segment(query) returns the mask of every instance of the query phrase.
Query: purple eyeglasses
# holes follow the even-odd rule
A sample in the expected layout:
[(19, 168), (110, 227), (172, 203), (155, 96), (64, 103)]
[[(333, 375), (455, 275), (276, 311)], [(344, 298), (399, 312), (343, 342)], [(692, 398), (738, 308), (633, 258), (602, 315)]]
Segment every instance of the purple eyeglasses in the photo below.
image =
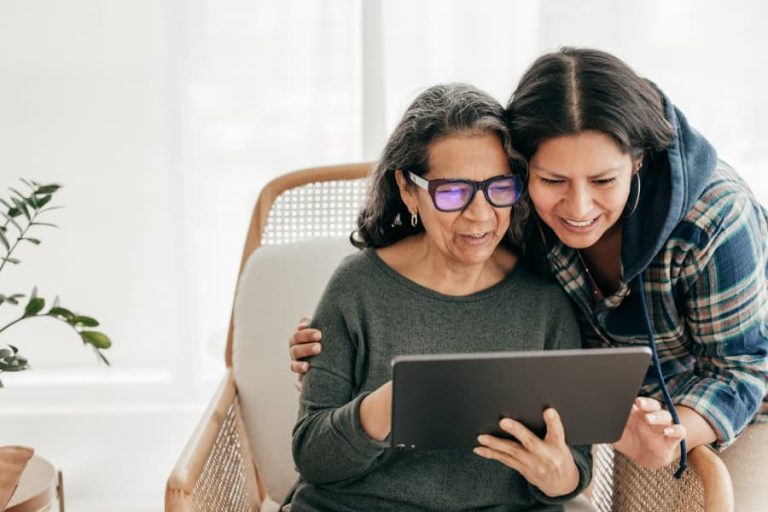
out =
[(443, 212), (452, 212), (464, 210), (472, 201), (477, 191), (482, 190), (488, 202), (496, 208), (510, 207), (517, 202), (522, 194), (522, 182), (517, 175), (505, 175), (497, 176), (481, 182), (463, 179), (439, 179), (427, 180), (408, 170), (408, 177), (416, 185), (428, 192), (436, 209)]

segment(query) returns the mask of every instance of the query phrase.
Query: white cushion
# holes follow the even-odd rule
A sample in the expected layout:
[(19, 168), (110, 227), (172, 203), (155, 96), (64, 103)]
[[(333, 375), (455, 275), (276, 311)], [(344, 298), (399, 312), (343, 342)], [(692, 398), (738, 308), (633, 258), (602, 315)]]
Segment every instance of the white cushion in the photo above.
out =
[(294, 385), (296, 376), (289, 370), (288, 340), (301, 316), (311, 316), (329, 278), (344, 256), (357, 251), (346, 238), (324, 238), (289, 244), (263, 246), (254, 251), (247, 262), (238, 285), (234, 308), (233, 357), (234, 376), (238, 389), (246, 431), (257, 466), (270, 497), (277, 502), (281, 502), (297, 478), (291, 452), (291, 433), (297, 417), (299, 395)]
[(733, 482), (735, 502), (735, 511), (765, 510), (768, 503), (768, 489), (765, 484), (765, 469), (768, 456), (768, 423), (750, 425), (741, 435), (737, 441), (720, 454), (728, 469)]

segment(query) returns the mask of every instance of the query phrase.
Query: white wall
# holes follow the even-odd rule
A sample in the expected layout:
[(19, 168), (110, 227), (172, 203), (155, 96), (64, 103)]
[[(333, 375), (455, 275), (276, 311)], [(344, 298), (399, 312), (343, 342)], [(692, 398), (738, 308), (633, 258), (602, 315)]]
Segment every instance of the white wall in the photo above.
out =
[[(64, 326), (40, 319), (0, 334), (0, 344), (17, 343), (34, 365), (34, 371), (1, 377), (7, 387), (0, 391), (0, 444), (29, 444), (65, 470), (68, 511), (160, 511), (165, 478), (223, 370), (222, 352), (241, 249), (251, 208), (260, 188), (275, 175), (297, 168), (373, 158), (405, 107), (421, 89), (436, 82), (471, 81), (505, 102), (521, 73), (536, 56), (561, 45), (596, 46), (616, 53), (667, 91), (726, 158), (743, 172), (767, 204), (768, 110), (764, 84), (768, 81), (768, 33), (763, 27), (768, 3), (743, 0), (616, 1), (612, 0), (549, 1), (341, 0), (3, 0), (0, 4), (0, 187), (14, 185), (18, 176), (64, 184), (57, 201), (67, 207), (48, 216), (63, 229), (37, 231), (44, 245), (20, 250), (21, 266), (2, 270), (0, 292), (28, 292), (35, 283), (43, 297), (61, 296), (62, 304), (98, 318), (116, 345), (107, 353), (114, 366), (105, 370)], [(0, 326), (19, 312), (4, 305), (0, 307)]]

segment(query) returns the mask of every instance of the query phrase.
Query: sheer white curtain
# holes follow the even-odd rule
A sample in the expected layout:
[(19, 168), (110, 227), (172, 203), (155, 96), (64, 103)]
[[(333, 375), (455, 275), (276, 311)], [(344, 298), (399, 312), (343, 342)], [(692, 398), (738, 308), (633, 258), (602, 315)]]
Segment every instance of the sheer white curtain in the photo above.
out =
[[(613, 52), (662, 87), (768, 203), (768, 136), (767, 63), (763, 48), (768, 47), (768, 4), (748, 1), (516, 0), (122, 0), (104, 1), (3, 0), (0, 13), (0, 186), (13, 185), (18, 176), (64, 184), (57, 200), (68, 207), (49, 216), (63, 228), (38, 233), (44, 244), (19, 253), (22, 264), (0, 275), (0, 292), (29, 291), (35, 283), (44, 297), (62, 296), (62, 303), (99, 319), (115, 344), (108, 354), (114, 367), (106, 370), (59, 324), (43, 321), (0, 334), (0, 343), (17, 343), (35, 365), (31, 373), (3, 377), (8, 388), (0, 391), (0, 443), (32, 444), (69, 471), (69, 500), (76, 510), (102, 510), (107, 495), (111, 510), (157, 510), (163, 482), (223, 368), (223, 349), (238, 265), (249, 214), (260, 188), (276, 175), (302, 167), (374, 159), (403, 110), (419, 91), (436, 82), (467, 81), (506, 101), (522, 72), (538, 55), (562, 45), (593, 46)], [(0, 323), (19, 312), (2, 305)]]

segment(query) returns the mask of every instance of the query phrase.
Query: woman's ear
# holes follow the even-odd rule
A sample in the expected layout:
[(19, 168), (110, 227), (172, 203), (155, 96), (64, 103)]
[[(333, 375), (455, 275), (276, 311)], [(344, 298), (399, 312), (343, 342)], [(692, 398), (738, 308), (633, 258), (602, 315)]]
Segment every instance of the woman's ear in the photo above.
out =
[(633, 175), (638, 173), (642, 167), (644, 159), (642, 155), (636, 159), (633, 163)]
[(412, 187), (405, 177), (404, 173), (400, 170), (395, 170), (395, 176), (396, 182), (399, 190), (401, 199), (411, 213), (418, 213), (417, 199), (414, 192), (414, 187)]

